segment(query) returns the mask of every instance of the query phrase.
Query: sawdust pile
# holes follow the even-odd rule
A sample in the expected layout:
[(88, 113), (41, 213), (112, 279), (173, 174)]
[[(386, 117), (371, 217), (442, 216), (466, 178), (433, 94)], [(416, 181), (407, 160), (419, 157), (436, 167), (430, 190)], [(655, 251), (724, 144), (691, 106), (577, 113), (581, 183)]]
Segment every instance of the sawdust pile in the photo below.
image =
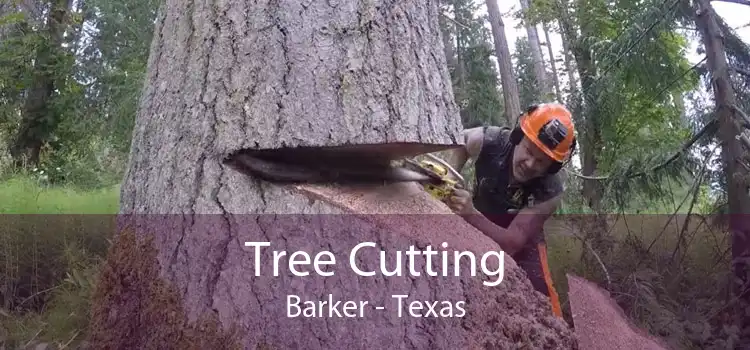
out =
[(200, 321), (196, 323), (188, 322), (180, 295), (174, 287), (160, 277), (156, 253), (150, 236), (139, 242), (132, 231), (124, 231), (110, 249), (107, 260), (101, 269), (96, 289), (92, 299), (92, 310), (88, 336), (90, 349), (240, 349), (236, 336), (236, 329), (224, 330), (214, 315), (201, 317)]
[(633, 349), (652, 350), (665, 350), (670, 348), (663, 341), (650, 335), (630, 322), (624, 312), (609, 295), (607, 291), (600, 288), (591, 282), (572, 274), (567, 274), (572, 314), (576, 327), (576, 332), (581, 349), (596, 349), (627, 350)]

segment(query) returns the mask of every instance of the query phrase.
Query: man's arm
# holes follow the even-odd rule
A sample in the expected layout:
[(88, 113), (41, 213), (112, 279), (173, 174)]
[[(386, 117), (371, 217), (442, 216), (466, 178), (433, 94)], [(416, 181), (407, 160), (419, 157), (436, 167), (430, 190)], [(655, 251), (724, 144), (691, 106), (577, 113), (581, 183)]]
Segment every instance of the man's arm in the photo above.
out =
[(495, 241), (506, 252), (511, 255), (521, 250), (526, 244), (530, 238), (542, 232), (544, 223), (555, 211), (561, 200), (562, 196), (558, 196), (529, 208), (525, 208), (518, 213), (507, 229), (494, 224), (482, 214), (472, 207), (471, 212), (461, 215), (467, 222)]
[(475, 210), (471, 213), (461, 214), (464, 220), (497, 243), (501, 248), (504, 251), (510, 255), (512, 255), (522, 249), (526, 241), (526, 236), (525, 232), (519, 230), (518, 225), (515, 227), (504, 228), (495, 224), (488, 219), (481, 213)]
[(532, 237), (543, 232), (543, 226), (546, 221), (558, 208), (562, 200), (564, 188), (562, 181), (558, 176), (554, 175), (549, 177), (539, 185), (534, 192), (535, 197), (539, 202), (532, 206), (520, 210), (515, 217), (508, 228), (523, 233), (520, 240), (523, 245)]
[(469, 223), (499, 244), (502, 249), (511, 255), (516, 253), (524, 247), (530, 238), (542, 233), (545, 222), (556, 210), (562, 199), (562, 185), (557, 178), (552, 177), (535, 191), (535, 197), (539, 198), (542, 202), (519, 211), (507, 229), (494, 224), (475, 208), (471, 203), (470, 195), (467, 191), (459, 190), (453, 200), (458, 206), (459, 214)]
[(466, 163), (470, 159), (476, 159), (481, 151), (484, 137), (484, 132), (483, 127), (474, 127), (476, 128), (465, 129), (462, 133), (464, 140), (464, 146), (451, 151), (447, 157), (446, 162), (452, 166), (456, 171), (461, 172)]

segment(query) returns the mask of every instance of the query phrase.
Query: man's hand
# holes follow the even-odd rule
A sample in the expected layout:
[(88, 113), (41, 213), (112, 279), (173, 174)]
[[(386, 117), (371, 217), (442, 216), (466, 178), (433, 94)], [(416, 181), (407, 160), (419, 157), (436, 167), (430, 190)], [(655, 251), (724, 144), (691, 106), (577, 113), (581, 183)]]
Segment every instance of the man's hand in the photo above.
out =
[(473, 214), (477, 213), (477, 212), (473, 205), (471, 196), (470, 192), (464, 189), (457, 188), (449, 198), (446, 204), (457, 214)]

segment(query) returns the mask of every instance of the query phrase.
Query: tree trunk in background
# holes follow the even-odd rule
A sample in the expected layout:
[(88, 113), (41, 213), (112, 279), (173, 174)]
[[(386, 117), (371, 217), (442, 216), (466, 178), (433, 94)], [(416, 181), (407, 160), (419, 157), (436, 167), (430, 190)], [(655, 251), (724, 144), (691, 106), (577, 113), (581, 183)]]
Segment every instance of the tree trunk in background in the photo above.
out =
[[(573, 25), (565, 3), (562, 0), (559, 4), (559, 21), (561, 28), (563, 43), (569, 45), (570, 52), (575, 59), (575, 63), (581, 82), (580, 90), (573, 90), (569, 101), (576, 121), (579, 146), (579, 155), (582, 165), (582, 174), (589, 177), (596, 177), (601, 138), (601, 132), (596, 118), (598, 114), (596, 102), (591, 99), (594, 95), (593, 84), (596, 73), (596, 65), (592, 58), (592, 51), (589, 43), (582, 39), (588, 37), (585, 28), (581, 28), (580, 38)], [(605, 260), (614, 247), (614, 241), (609, 232), (607, 218), (602, 204), (603, 194), (603, 186), (599, 180), (585, 178), (583, 182), (581, 194), (594, 215), (588, 215), (579, 225), (587, 241), (591, 244), (591, 249)], [(588, 273), (598, 276), (604, 280), (597, 258), (586, 248), (582, 253), (582, 260)], [(574, 79), (571, 79), (571, 87), (575, 88)], [(570, 76), (574, 76), (573, 72), (569, 71)]]
[(515, 124), (516, 120), (521, 113), (519, 93), (516, 79), (513, 73), (511, 57), (504, 29), (504, 24), (500, 12), (497, 0), (486, 0), (486, 4), (488, 11), (488, 15), (492, 30), (496, 55), (497, 57), (503, 91), (504, 102), (506, 119), (511, 126)]
[(21, 112), (22, 118), (20, 125), (10, 148), (10, 152), (17, 166), (26, 164), (30, 166), (38, 164), (41, 150), (55, 126), (58, 118), (49, 104), (55, 89), (54, 65), (56, 56), (63, 42), (63, 35), (66, 27), (64, 23), (73, 0), (53, 0), (49, 11), (45, 31), (47, 37), (44, 44), (38, 48), (31, 85), (27, 91), (27, 95)]
[[(108, 257), (93, 300), (91, 339), (93, 348), (227, 348), (231, 345), (242, 348), (367, 349), (379, 342), (395, 348), (510, 348), (526, 335), (530, 347), (573, 348), (575, 340), (565, 322), (553, 316), (548, 301), (536, 292), (512, 259), (504, 259), (504, 281), (492, 289), (470, 274), (468, 264), (461, 267), (461, 277), (360, 277), (349, 267), (348, 253), (360, 242), (377, 242), (378, 248), (365, 247), (357, 264), (377, 271), (380, 248), (393, 260), (394, 251), (448, 242), (448, 248), (482, 253), (500, 248), (412, 182), (373, 188), (273, 184), (245, 175), (223, 165), (223, 156), (245, 148), (274, 149), (297, 146), (326, 146), (412, 142), (426, 150), (457, 145), (462, 130), (447, 71), (435, 2), (388, 0), (331, 7), (327, 2), (285, 2), (265, 7), (237, 0), (217, 4), (186, 0), (167, 0), (156, 26), (142, 100), (134, 131), (130, 164), (122, 185), (121, 213), (140, 215), (122, 223), (134, 231), (123, 230)], [(327, 312), (316, 318), (286, 316), (288, 294), (315, 301), (328, 300), (329, 293), (336, 300), (369, 301), (361, 318), (329, 317)], [(282, 257), (280, 275), (273, 276), (271, 250), (317, 252), (328, 250), (335, 254), (334, 276), (319, 277), (310, 265), (300, 268), (311, 273), (310, 277), (293, 276)], [(394, 294), (414, 300), (467, 301), (464, 318), (400, 317)], [(255, 276), (255, 250), (242, 242), (271, 241), (271, 247), (262, 248), (261, 273)], [(424, 259), (417, 258), (414, 268), (425, 276)], [(442, 214), (402, 218), (401, 213)], [(392, 215), (315, 215), (388, 213)]]
[(560, 86), (556, 65), (556, 61), (549, 34), (549, 27), (547, 23), (543, 23), (543, 29), (544, 33), (549, 56), (552, 73), (552, 79), (555, 91), (556, 100), (560, 103), (564, 102)]
[(690, 125), (691, 122), (690, 117), (687, 112), (684, 99), (685, 99), (685, 95), (682, 93), (674, 93), (672, 96), (674, 100), (675, 107), (679, 110), (682, 123), (686, 126)]
[[(537, 28), (535, 25), (527, 23), (525, 26), (528, 40), (532, 55), (532, 59), (533, 63), (536, 80), (540, 87), (542, 102), (550, 101), (553, 97), (546, 70)], [(530, 9), (529, 0), (520, 0), (521, 7), (524, 14)]]
[(697, 4), (696, 23), (701, 35), (706, 54), (708, 69), (711, 75), (712, 87), (716, 108), (716, 114), (719, 124), (718, 135), (723, 145), (722, 152), (728, 197), (729, 217), (729, 228), (732, 235), (732, 245), (733, 293), (738, 302), (732, 307), (735, 312), (735, 323), (741, 332), (738, 344), (750, 344), (750, 268), (750, 226), (746, 217), (750, 212), (750, 198), (748, 194), (748, 172), (737, 162), (746, 161), (743, 156), (747, 151), (736, 137), (743, 133), (738, 124), (741, 120), (735, 109), (737, 105), (734, 89), (731, 84), (729, 69), (720, 27), (717, 22), (717, 16), (708, 0), (699, 0)]
[(576, 75), (576, 70), (573, 64), (573, 58), (571, 57), (571, 53), (570, 46), (568, 41), (564, 35), (562, 35), (561, 40), (563, 48), (565, 68), (568, 76), (569, 83), (569, 87), (571, 96), (575, 96), (578, 89), (578, 83)]
[[(449, 72), (455, 71), (456, 67), (455, 49), (453, 40), (449, 29), (452, 24), (441, 15), (439, 16), (441, 33), (443, 40), (444, 52)], [(442, 5), (446, 3), (446, 0), (441, 0), (440, 3)]]
[[(463, 51), (464, 45), (462, 32), (464, 28), (460, 25), (456, 24), (455, 26), (456, 40), (456, 63), (455, 74), (459, 83), (459, 86), (463, 89), (466, 85), (466, 76), (465, 61), (463, 55)], [(458, 23), (462, 23), (462, 18), (459, 11), (457, 10), (460, 6), (458, 1), (455, 1), (453, 5), (454, 5), (454, 11), (456, 14), (455, 19)]]
[[(594, 176), (598, 166), (598, 151), (601, 138), (599, 127), (596, 118), (596, 104), (591, 99), (595, 93), (592, 89), (596, 74), (596, 67), (592, 57), (592, 52), (587, 42), (579, 38), (586, 38), (586, 31), (582, 32), (579, 37), (570, 19), (570, 15), (566, 9), (564, 1), (559, 1), (561, 11), (559, 21), (563, 38), (563, 43), (567, 42), (570, 47), (570, 51), (574, 57), (581, 81), (581, 94), (575, 94), (571, 104), (574, 111), (574, 117), (579, 129), (578, 139), (582, 165), (582, 173), (586, 176)], [(597, 213), (601, 213), (602, 207), (602, 193), (601, 184), (598, 180), (584, 179), (583, 184), (582, 194), (588, 202), (588, 206)], [(585, 102), (585, 110), (583, 107)]]

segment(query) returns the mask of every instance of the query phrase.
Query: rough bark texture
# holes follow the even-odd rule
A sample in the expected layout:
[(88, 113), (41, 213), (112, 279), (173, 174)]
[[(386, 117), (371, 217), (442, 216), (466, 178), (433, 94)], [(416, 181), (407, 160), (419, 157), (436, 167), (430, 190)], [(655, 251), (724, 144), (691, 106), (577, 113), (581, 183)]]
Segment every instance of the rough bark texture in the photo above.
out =
[(182, 306), (183, 302), (178, 289), (160, 276), (160, 268), (156, 258), (157, 251), (153, 245), (153, 234), (139, 241), (133, 231), (124, 231), (118, 238), (117, 243), (111, 247), (106, 261), (102, 266), (92, 301), (92, 308), (89, 332), (90, 349), (241, 349), (237, 335), (237, 327), (224, 330), (213, 313), (202, 314), (199, 322), (189, 322)]
[[(252, 5), (239, 1), (208, 3), (168, 0), (158, 19), (143, 99), (134, 132), (130, 166), (122, 187), (121, 210), (127, 222), (140, 238), (153, 234), (154, 262), (121, 256), (122, 263), (112, 263), (109, 282), (100, 286), (95, 323), (101, 344), (141, 349), (149, 339), (131, 334), (166, 334), (168, 339), (189, 339), (196, 320), (213, 315), (223, 326), (211, 332), (214, 338), (230, 343), (223, 330), (237, 329), (242, 348), (370, 348), (377, 343), (392, 348), (498, 348), (575, 349), (575, 342), (566, 324), (552, 315), (548, 300), (534, 291), (522, 271), (507, 257), (503, 282), (497, 287), (482, 286), (480, 277), (471, 277), (465, 262), (460, 277), (359, 277), (348, 267), (347, 253), (359, 242), (374, 241), (392, 258), (393, 251), (447, 242), (450, 250), (468, 250), (479, 254), (500, 248), (413, 183), (363, 189), (304, 186), (285, 187), (252, 179), (221, 164), (225, 154), (244, 148), (411, 142), (436, 145), (457, 145), (461, 124), (453, 99), (438, 24), (437, 4), (423, 1), (327, 2), (276, 2)], [(287, 318), (286, 295), (297, 294), (304, 300), (324, 301), (330, 292), (336, 299), (366, 300), (387, 310), (365, 309), (365, 318)], [(336, 254), (335, 276), (293, 277), (283, 262), (278, 277), (271, 272), (272, 250), (317, 252), (326, 249)], [(409, 301), (467, 301), (464, 318), (398, 317), (393, 294), (409, 294)], [(243, 244), (249, 241), (271, 241), (272, 247), (263, 250), (261, 276), (254, 275), (254, 249)], [(378, 269), (378, 250), (366, 248), (360, 263)], [(162, 302), (168, 315), (152, 311)], [(424, 261), (417, 258), (416, 271), (424, 271)], [(174, 291), (166, 302), (160, 290)], [(165, 348), (182, 346), (177, 340)], [(438, 215), (403, 216), (410, 213)]]
[(750, 343), (750, 262), (750, 229), (747, 216), (750, 212), (750, 196), (748, 196), (748, 183), (742, 180), (747, 178), (748, 172), (740, 163), (743, 155), (747, 152), (736, 137), (742, 134), (740, 127), (740, 118), (736, 113), (736, 99), (731, 82), (721, 30), (717, 22), (717, 16), (709, 1), (699, 0), (697, 4), (696, 21), (706, 52), (706, 60), (711, 79), (716, 108), (716, 114), (719, 123), (718, 136), (722, 143), (722, 157), (727, 186), (730, 230), (732, 237), (732, 263), (733, 275), (732, 284), (734, 296), (738, 302), (734, 305), (735, 315), (735, 323), (740, 329), (740, 344)]
[(218, 160), (237, 149), (409, 142), (437, 145), (454, 145), (460, 143), (460, 118), (453, 97), (438, 25), (437, 4), (414, 1), (343, 2), (339, 3), (292, 1), (249, 4), (238, 0), (213, 3), (184, 0), (168, 0), (158, 18), (141, 107), (133, 135), (131, 164), (123, 185), (122, 212), (217, 212), (221, 209), (211, 197), (217, 193), (223, 171)]
[(518, 117), (521, 113), (520, 98), (516, 79), (513, 73), (511, 57), (504, 29), (504, 23), (503, 23), (497, 0), (486, 0), (486, 4), (488, 11), (488, 15), (493, 35), (494, 45), (500, 73), (504, 102), (506, 119), (510, 125), (514, 125)]

